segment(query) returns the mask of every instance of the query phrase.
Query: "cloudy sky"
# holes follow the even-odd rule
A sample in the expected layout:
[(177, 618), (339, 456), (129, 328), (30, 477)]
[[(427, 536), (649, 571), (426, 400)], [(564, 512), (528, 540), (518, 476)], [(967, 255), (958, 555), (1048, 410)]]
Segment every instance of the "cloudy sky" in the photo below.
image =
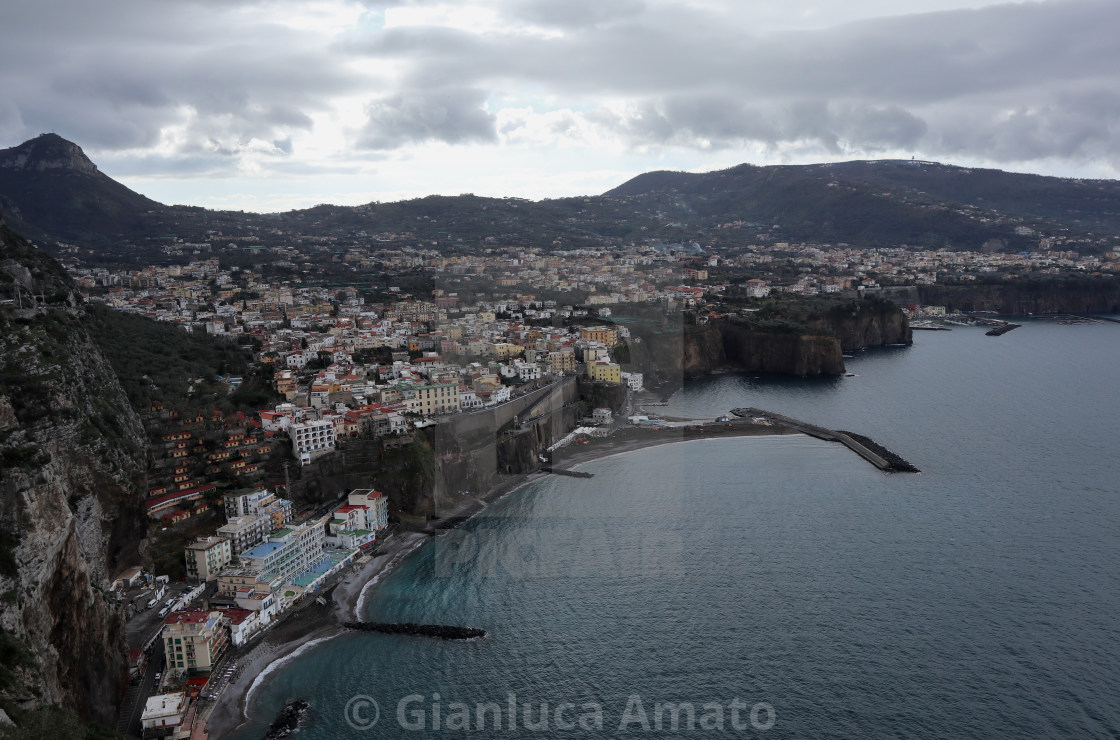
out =
[(1120, 161), (1120, 4), (1115, 0), (1052, 0), (1014, 3), (979, 0), (257, 0), (30, 0), (0, 3), (0, 149), (50, 130), (74, 141), (109, 175), (160, 201), (267, 212), (322, 203), (354, 204), (440, 193), (539, 198), (602, 192), (641, 172), (657, 169), (704, 171), (743, 163), (793, 163), (901, 157), (1069, 176), (1117, 177)]

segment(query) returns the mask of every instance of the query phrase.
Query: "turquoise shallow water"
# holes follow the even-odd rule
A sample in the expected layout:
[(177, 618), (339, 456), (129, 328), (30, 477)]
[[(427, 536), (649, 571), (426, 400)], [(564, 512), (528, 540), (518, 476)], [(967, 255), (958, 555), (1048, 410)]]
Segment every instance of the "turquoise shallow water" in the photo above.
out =
[[(453, 533), (418, 550), (382, 586), (369, 607), (369, 618), (485, 626), (488, 638), (464, 643), (374, 635), (349, 635), (318, 645), (269, 676), (250, 704), (254, 723), (235, 737), (260, 737), (282, 702), (297, 695), (312, 701), (312, 715), (299, 736), (310, 738), (475, 736), (596, 737), (613, 734), (665, 737), (1117, 737), (1120, 728), (1120, 479), (1117, 458), (1120, 364), (1120, 325), (1063, 326), (1030, 322), (998, 339), (971, 329), (919, 334), (914, 347), (863, 353), (847, 362), (857, 377), (810, 381), (731, 375), (698, 380), (673, 397), (666, 413), (705, 418), (747, 404), (871, 436), (923, 469), (920, 475), (884, 475), (837, 445), (800, 437), (719, 439), (657, 447), (587, 464), (594, 479), (550, 478), (526, 487)], [(460, 716), (459, 702), (470, 711), (469, 731), (445, 729)], [(373, 708), (354, 696), (373, 698), (381, 708), (378, 723), (366, 730)], [(655, 712), (657, 703), (692, 704), (693, 723), (685, 706)], [(525, 729), (524, 704), (541, 729)], [(510, 693), (517, 708), (510, 730)]]

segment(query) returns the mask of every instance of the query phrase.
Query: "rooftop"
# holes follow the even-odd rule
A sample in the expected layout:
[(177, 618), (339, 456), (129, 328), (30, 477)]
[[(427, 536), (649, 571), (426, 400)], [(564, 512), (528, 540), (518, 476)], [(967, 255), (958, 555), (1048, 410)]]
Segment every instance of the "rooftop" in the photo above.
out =
[(284, 546), (285, 543), (279, 542), (266, 542), (256, 546), (250, 550), (242, 554), (241, 558), (255, 558), (266, 557)]

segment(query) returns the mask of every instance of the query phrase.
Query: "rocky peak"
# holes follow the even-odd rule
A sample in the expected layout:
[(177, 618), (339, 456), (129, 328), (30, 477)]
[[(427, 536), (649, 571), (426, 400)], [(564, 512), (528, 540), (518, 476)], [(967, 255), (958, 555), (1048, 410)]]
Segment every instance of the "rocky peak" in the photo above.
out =
[(53, 133), (45, 133), (20, 145), (0, 151), (0, 168), (43, 172), (47, 171), (72, 170), (91, 174), (97, 172), (97, 167), (84, 153), (79, 146)]

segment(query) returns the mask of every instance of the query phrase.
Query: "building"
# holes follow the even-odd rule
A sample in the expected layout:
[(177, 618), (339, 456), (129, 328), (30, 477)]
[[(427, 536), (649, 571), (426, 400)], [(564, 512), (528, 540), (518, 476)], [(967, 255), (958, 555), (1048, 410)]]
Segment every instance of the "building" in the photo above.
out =
[(580, 327), (580, 339), (598, 342), (608, 347), (614, 347), (618, 342), (618, 332), (616, 328), (605, 326), (599, 326), (595, 327)]
[(636, 392), (643, 390), (644, 386), (642, 373), (626, 372), (622, 372), (621, 377), (623, 382), (627, 383), (629, 389)]
[(189, 703), (186, 694), (182, 692), (171, 693), (152, 696), (147, 699), (141, 718), (141, 726), (144, 737), (160, 737), (173, 735), (181, 730)]
[(367, 517), (365, 521), (365, 528), (377, 531), (385, 529), (388, 525), (388, 498), (383, 492), (370, 489), (357, 489), (348, 494), (348, 504), (355, 506), (365, 506), (368, 510)]
[(460, 410), (459, 393), (459, 382), (449, 382), (424, 385), (409, 383), (402, 383), (397, 385), (405, 394), (404, 403), (408, 406), (409, 410), (425, 416), (456, 412)]
[(312, 421), (291, 425), (289, 432), (293, 446), (293, 452), (302, 465), (308, 464), (317, 457), (332, 452), (335, 448), (335, 425), (331, 420)]
[(267, 518), (255, 515), (249, 516), (233, 517), (224, 525), (217, 530), (218, 536), (224, 536), (230, 540), (232, 555), (236, 556), (262, 542), (267, 534), (272, 530), (271, 524)]
[(229, 646), (228, 620), (219, 611), (184, 611), (171, 613), (164, 619), (163, 640), (168, 670), (189, 674), (196, 673), (208, 673), (221, 660)]
[(577, 361), (574, 351), (568, 350), (553, 351), (548, 353), (548, 363), (550, 372), (556, 374), (568, 372), (575, 372), (577, 368)]
[(230, 565), (233, 555), (230, 537), (219, 535), (199, 538), (185, 548), (186, 571), (188, 577), (201, 582), (215, 580), (220, 571)]
[(251, 568), (229, 568), (221, 572), (217, 579), (217, 595), (227, 598), (238, 598), (242, 594), (265, 593), (270, 594), (282, 585), (280, 579), (269, 580), (258, 570)]
[(310, 521), (292, 528), (286, 528), (270, 534), (267, 541), (242, 554), (240, 560), (242, 566), (260, 571), (262, 580), (270, 581), (277, 579), (286, 583), (319, 562), (323, 557), (323, 553), (326, 533), (326, 518)]
[(588, 375), (592, 380), (616, 383), (621, 383), (621, 369), (618, 364), (605, 362), (595, 362), (587, 365), (587, 371)]
[(266, 518), (266, 532), (281, 528), (292, 519), (293, 509), (291, 501), (279, 497), (266, 489), (239, 491), (227, 494), (223, 498), (225, 511), (227, 519), (246, 516), (260, 516)]

